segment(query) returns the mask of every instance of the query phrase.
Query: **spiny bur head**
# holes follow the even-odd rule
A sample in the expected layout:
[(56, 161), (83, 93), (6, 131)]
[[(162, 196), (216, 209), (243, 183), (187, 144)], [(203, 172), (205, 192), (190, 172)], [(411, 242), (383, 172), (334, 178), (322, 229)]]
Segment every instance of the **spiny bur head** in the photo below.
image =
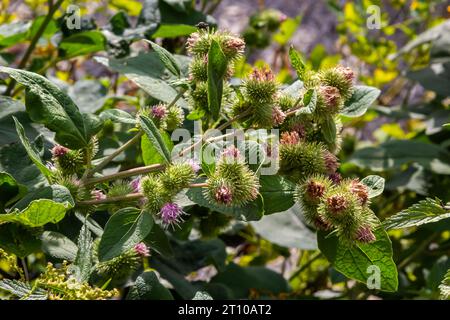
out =
[(208, 89), (207, 82), (197, 82), (194, 89), (193, 90), (189, 90), (189, 98), (194, 109), (197, 110), (204, 110), (206, 111), (208, 107)]
[(339, 112), (342, 106), (342, 101), (340, 93), (337, 87), (330, 86), (326, 85), (324, 86), (320, 86), (318, 89), (319, 103), (317, 104), (321, 107), (315, 108), (320, 112), (327, 114), (331, 114), (333, 115)]
[(69, 150), (64, 154), (53, 158), (53, 162), (54, 161), (58, 169), (65, 175), (72, 175), (81, 172), (83, 168), (84, 164), (84, 157), (82, 151), (78, 150)]
[(302, 176), (306, 177), (313, 174), (323, 174), (327, 172), (327, 169), (324, 156), (325, 149), (321, 143), (307, 142), (303, 142), (295, 144), (280, 144), (280, 170), (286, 172), (290, 170), (298, 170)]
[(100, 274), (105, 275), (117, 281), (123, 280), (129, 277), (138, 267), (141, 261), (140, 257), (135, 248), (131, 248), (118, 256), (110, 260), (98, 263), (96, 266), (97, 270)]
[(248, 78), (244, 81), (243, 86), (245, 90), (245, 95), (246, 99), (255, 103), (274, 103), (278, 89), (278, 86), (275, 80), (275, 77), (271, 70), (267, 67), (262, 68), (254, 68), (252, 72)]
[(350, 181), (350, 183), (349, 188), (352, 193), (356, 195), (362, 205), (366, 205), (368, 202), (369, 198), (369, 194), (367, 186), (362, 183), (357, 179)]
[(232, 61), (240, 57), (244, 52), (245, 46), (245, 42), (240, 38), (228, 32), (224, 31), (212, 31), (208, 29), (202, 29), (191, 34), (187, 41), (187, 49), (190, 54), (194, 56), (206, 56), (213, 40), (217, 42), (220, 46), (224, 54), (229, 61)]
[(344, 101), (350, 98), (353, 92), (353, 79), (354, 77), (353, 72), (349, 72), (348, 68), (338, 67), (327, 69), (320, 73), (320, 79), (323, 85), (325, 85), (337, 88), (340, 94)]
[(284, 113), (285, 112), (293, 108), (295, 104), (295, 100), (292, 96), (285, 94), (280, 94), (278, 97), (278, 105), (281, 109)]
[(324, 160), (328, 175), (329, 174), (333, 174), (338, 169), (339, 165), (339, 163), (337, 157), (333, 154), (327, 150), (325, 150), (324, 153)]
[(163, 186), (161, 182), (157, 176), (149, 175), (142, 178), (141, 183), (141, 191), (144, 195), (146, 199), (146, 207), (153, 213), (159, 212), (165, 200), (162, 192)]
[(197, 82), (206, 82), (207, 80), (207, 68), (208, 60), (206, 55), (202, 57), (194, 57), (189, 66), (189, 70), (190, 70), (189, 76), (190, 80)]
[(71, 150), (63, 146), (59, 145), (55, 145), (51, 150), (51, 153), (54, 158), (58, 158), (63, 156)]
[(175, 105), (171, 107), (168, 110), (167, 116), (165, 118), (165, 124), (166, 130), (171, 131), (172, 131), (179, 127), (183, 124), (184, 118), (184, 111), (179, 107)]
[(276, 106), (275, 105), (272, 109), (272, 120), (273, 126), (277, 126), (281, 125), (284, 121), (286, 117), (286, 114), (282, 111), (280, 107)]
[(232, 205), (233, 198), (232, 189), (230, 185), (226, 180), (214, 177), (211, 177), (208, 181), (208, 187), (205, 195), (212, 201), (222, 205), (228, 206)]
[(163, 191), (168, 194), (175, 195), (183, 189), (188, 187), (195, 177), (195, 173), (192, 167), (189, 163), (176, 163), (166, 168), (166, 170), (160, 174), (159, 178), (161, 182), (163, 187)]

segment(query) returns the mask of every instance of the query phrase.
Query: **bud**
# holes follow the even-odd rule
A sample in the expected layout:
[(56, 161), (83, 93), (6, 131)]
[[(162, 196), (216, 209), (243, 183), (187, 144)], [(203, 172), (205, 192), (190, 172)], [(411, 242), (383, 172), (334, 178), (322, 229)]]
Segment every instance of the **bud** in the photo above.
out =
[(337, 194), (339, 195), (334, 195), (329, 197), (326, 199), (326, 203), (328, 210), (332, 212), (334, 214), (339, 214), (341, 213), (348, 208), (349, 205), (347, 200), (344, 195)]
[(70, 150), (66, 148), (58, 146), (52, 149), (52, 153), (54, 153), (53, 161), (54, 161), (58, 169), (60, 169), (63, 175), (72, 175), (78, 173), (83, 169), (84, 163), (84, 156), (81, 150)]
[(98, 263), (96, 267), (99, 273), (107, 276), (113, 279), (113, 280), (122, 281), (129, 277), (138, 267), (141, 262), (138, 253), (135, 248), (131, 248), (118, 256), (110, 260)]
[(355, 194), (361, 203), (363, 205), (367, 204), (369, 197), (368, 190), (367, 186), (361, 183), (360, 183), (358, 179), (357, 179), (350, 181), (350, 185), (349, 187), (351, 192)]
[(206, 54), (205, 56), (201, 57), (197, 57), (192, 60), (189, 67), (190, 72), (189, 75), (189, 79), (195, 82), (206, 82), (207, 80), (207, 69), (208, 59)]
[(59, 145), (55, 145), (51, 150), (52, 155), (54, 158), (58, 158), (63, 156), (69, 152), (71, 150), (63, 146)]
[(300, 141), (300, 136), (297, 131), (293, 131), (289, 132), (283, 132), (281, 135), (280, 143), (286, 145), (294, 145), (299, 143)]
[(280, 170), (286, 174), (294, 173), (291, 171), (296, 171), (300, 178), (315, 174), (324, 174), (328, 171), (325, 163), (324, 154), (326, 150), (322, 144), (311, 142), (302, 142), (295, 144), (280, 144)]
[(286, 117), (285, 113), (278, 107), (276, 105), (272, 110), (272, 121), (274, 126), (277, 126), (281, 125), (284, 121)]
[(210, 30), (202, 29), (198, 31), (191, 34), (187, 41), (187, 49), (190, 54), (197, 57), (202, 57), (207, 55), (210, 47), (213, 40), (217, 42), (220, 46), (227, 59), (231, 61), (236, 59), (240, 57), (244, 52), (245, 46), (245, 42), (240, 38), (228, 32), (224, 31), (215, 31), (211, 32)]
[(376, 239), (376, 237), (372, 231), (370, 226), (366, 225), (365, 225), (363, 226), (362, 226), (356, 231), (355, 240), (359, 241), (363, 243), (370, 243), (375, 241)]
[(353, 90), (353, 84), (354, 74), (351, 69), (342, 67), (341, 65), (337, 67), (325, 70), (320, 73), (320, 79), (323, 85), (334, 87), (338, 89), (340, 95), (344, 100), (344, 101), (351, 97)]
[(102, 190), (100, 190), (94, 189), (96, 190), (92, 190), (91, 193), (92, 198), (96, 200), (101, 200), (106, 199), (106, 196)]
[(165, 227), (177, 225), (177, 227), (182, 220), (183, 222), (183, 220), (181, 216), (185, 213), (178, 204), (174, 203), (165, 203), (161, 209), (160, 214), (163, 223)]
[(167, 115), (165, 118), (165, 124), (166, 130), (171, 131), (172, 131), (179, 127), (183, 124), (184, 118), (184, 113), (181, 107), (175, 106), (170, 107), (168, 111)]
[(187, 163), (177, 163), (165, 168), (167, 169), (158, 176), (161, 182), (163, 189), (162, 191), (166, 194), (170, 196), (174, 196), (178, 193), (183, 189), (188, 187), (195, 177), (195, 173), (191, 165)]
[(142, 192), (141, 191), (141, 178), (142, 177), (138, 176), (130, 182), (130, 186), (134, 193)]
[(352, 85), (355, 78), (355, 76), (353, 70), (347, 67), (339, 66), (337, 68), (336, 66), (336, 71), (342, 75), (347, 81), (350, 85)]
[(134, 249), (137, 254), (142, 257), (146, 257), (150, 256), (150, 251), (148, 247), (147, 247), (145, 243), (141, 242), (134, 246)]
[(262, 68), (254, 68), (252, 72), (248, 78), (243, 82), (243, 86), (245, 90), (245, 96), (246, 100), (250, 101), (255, 104), (262, 103), (266, 103), (270, 104), (274, 103), (274, 102), (278, 88), (274, 75), (268, 67)]
[(153, 213), (157, 213), (160, 209), (164, 202), (162, 191), (163, 190), (163, 186), (159, 178), (149, 175), (141, 179), (141, 190), (147, 200), (145, 206)]
[(330, 86), (320, 86), (318, 92), (325, 105), (326, 109), (325, 111), (332, 112), (330, 113), (335, 114), (339, 109), (341, 101), (341, 97), (338, 89), (334, 87)]
[(336, 172), (337, 168), (339, 167), (339, 163), (337, 157), (333, 154), (328, 151), (325, 151), (324, 154), (324, 160), (326, 169), (328, 174), (332, 174), (332, 173)]

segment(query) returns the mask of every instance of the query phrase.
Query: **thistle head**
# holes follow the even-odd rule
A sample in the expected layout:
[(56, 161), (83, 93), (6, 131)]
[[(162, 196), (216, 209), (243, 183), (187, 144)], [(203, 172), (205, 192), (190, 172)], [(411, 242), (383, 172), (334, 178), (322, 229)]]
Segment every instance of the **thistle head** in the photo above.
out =
[(262, 68), (254, 68), (252, 72), (248, 78), (243, 83), (245, 90), (246, 99), (251, 102), (260, 104), (264, 103), (273, 104), (277, 96), (278, 86), (275, 80), (275, 77), (271, 70), (267, 67)]
[(179, 225), (179, 223), (183, 221), (182, 216), (185, 213), (179, 205), (175, 203), (171, 202), (167, 203), (165, 203), (162, 207), (159, 214), (160, 214), (161, 219), (165, 227), (177, 225)]
[(340, 66), (325, 70), (320, 73), (320, 81), (322, 85), (329, 86), (337, 88), (340, 95), (344, 101), (348, 99), (352, 95), (353, 91), (353, 82), (354, 76), (353, 71), (347, 68)]
[(332, 213), (336, 215), (340, 214), (341, 213), (346, 210), (349, 206), (348, 200), (346, 199), (345, 195), (341, 194), (336, 194), (326, 198), (326, 205), (328, 210)]
[(195, 82), (206, 82), (207, 80), (207, 70), (208, 58), (206, 54), (205, 56), (201, 57), (194, 57), (189, 66), (189, 79)]
[(130, 186), (134, 193), (137, 193), (141, 191), (141, 181), (142, 177), (140, 176), (138, 176), (130, 182)]
[(291, 131), (289, 132), (283, 132), (281, 135), (280, 143), (284, 145), (294, 145), (299, 143), (300, 141), (300, 136), (298, 132), (296, 131)]
[(195, 177), (195, 173), (191, 164), (187, 163), (176, 163), (167, 167), (159, 176), (163, 188), (162, 191), (165, 194), (173, 196), (180, 192), (183, 189), (188, 187)]
[(320, 86), (318, 92), (325, 105), (327, 111), (331, 112), (334, 114), (338, 109), (341, 101), (341, 97), (339, 91), (336, 87), (325, 85), (327, 86)]
[(282, 124), (284, 121), (286, 117), (286, 114), (282, 111), (280, 107), (275, 106), (272, 110), (272, 121), (274, 126), (278, 126)]
[(168, 112), (166, 105), (161, 103), (157, 105), (151, 107), (151, 111), (150, 111), (152, 118), (153, 118), (160, 121), (164, 119), (166, 116)]
[(106, 197), (105, 193), (101, 190), (95, 189), (96, 190), (92, 190), (91, 193), (92, 198), (96, 200), (101, 200), (106, 199)]
[(63, 156), (69, 152), (71, 150), (63, 146), (59, 145), (55, 145), (51, 150), (51, 153), (54, 158), (58, 158)]
[(150, 251), (146, 244), (144, 242), (140, 242), (134, 246), (134, 249), (137, 254), (142, 257), (146, 257), (150, 256)]
[(146, 207), (153, 213), (157, 213), (160, 209), (164, 202), (164, 196), (162, 192), (163, 186), (159, 178), (151, 175), (149, 175), (141, 179), (141, 191), (144, 195), (146, 199)]
[(325, 166), (327, 170), (327, 173), (332, 174), (336, 171), (339, 166), (339, 164), (338, 160), (336, 156), (330, 152), (326, 150), (324, 153), (324, 158)]
[(225, 161), (233, 160), (236, 161), (240, 156), (241, 155), (239, 149), (233, 145), (231, 145), (223, 150), (221, 154), (221, 159)]
[(211, 45), (212, 41), (216, 41), (220, 46), (227, 59), (231, 61), (236, 59), (240, 57), (244, 52), (245, 47), (245, 43), (242, 39), (237, 36), (225, 31), (212, 31), (208, 29), (201, 29), (191, 34), (187, 41), (187, 49), (190, 54), (197, 57), (202, 57), (208, 54), (209, 49)]
[(369, 197), (368, 189), (367, 186), (362, 183), (357, 179), (350, 181), (350, 183), (349, 188), (352, 193), (356, 195), (362, 205), (363, 205), (367, 204)]
[(355, 240), (356, 240), (363, 243), (370, 243), (375, 241), (376, 239), (376, 237), (373, 232), (371, 227), (368, 225), (363, 225), (357, 229), (355, 236)]
[(230, 187), (229, 187), (225, 184), (223, 184), (216, 189), (214, 194), (214, 198), (216, 202), (225, 205), (231, 205), (233, 197), (232, 196), (232, 191)]
[(165, 124), (166, 130), (171, 131), (172, 131), (179, 127), (183, 124), (184, 118), (184, 113), (181, 107), (175, 106), (170, 107), (165, 118)]
[(336, 67), (336, 72), (342, 75), (342, 77), (346, 79), (349, 85), (352, 85), (355, 78), (355, 75), (352, 69), (347, 67), (344, 67), (340, 65)]

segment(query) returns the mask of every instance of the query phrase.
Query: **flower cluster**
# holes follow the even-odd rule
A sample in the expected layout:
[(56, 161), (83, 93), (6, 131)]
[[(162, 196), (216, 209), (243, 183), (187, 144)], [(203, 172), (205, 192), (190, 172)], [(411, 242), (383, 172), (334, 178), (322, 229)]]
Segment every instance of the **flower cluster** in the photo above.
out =
[(147, 116), (152, 119), (156, 126), (164, 130), (172, 131), (181, 126), (184, 120), (184, 113), (183, 109), (175, 104), (169, 107), (168, 105), (161, 103), (155, 105), (142, 108), (138, 113), (138, 116), (143, 115)]
[(185, 213), (182, 210), (173, 200), (176, 195), (185, 188), (187, 188), (194, 179), (199, 167), (195, 162), (191, 161), (192, 162), (174, 164), (168, 167), (162, 172), (159, 174), (145, 176), (140, 182), (140, 190), (144, 195), (146, 200), (145, 205), (152, 213), (159, 214), (162, 221), (165, 226), (176, 225), (182, 220), (181, 216)]
[(331, 179), (325, 175), (315, 174), (310, 177), (298, 185), (296, 192), (296, 196), (302, 207), (306, 220), (317, 228), (323, 230), (330, 230), (335, 229), (338, 236), (342, 239), (350, 242), (357, 241), (364, 243), (372, 242), (376, 240), (373, 230), (377, 226), (378, 222), (376, 217), (369, 207), (369, 199), (367, 186), (356, 180), (346, 179), (338, 183), (333, 183)]

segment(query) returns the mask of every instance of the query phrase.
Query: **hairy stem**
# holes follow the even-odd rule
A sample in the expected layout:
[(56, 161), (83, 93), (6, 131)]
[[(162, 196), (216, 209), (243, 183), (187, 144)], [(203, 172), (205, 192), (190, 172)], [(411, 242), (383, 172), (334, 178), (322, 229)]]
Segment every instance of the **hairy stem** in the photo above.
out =
[[(25, 67), (39, 40), (43, 34), (46, 28), (52, 19), (54, 14), (60, 7), (64, 0), (58, 0), (54, 5), (49, 0), (49, 9), (48, 13), (30, 43), (30, 44), (20, 62), (17, 68), (22, 69)], [(9, 96), (15, 87), (16, 81), (12, 79), (9, 84), (4, 94)]]
[(117, 179), (129, 177), (161, 170), (164, 169), (165, 165), (161, 164), (154, 164), (149, 166), (139, 167), (119, 172), (113, 174), (100, 177), (92, 178), (86, 180), (83, 184), (86, 186), (94, 185), (95, 184)]
[(143, 131), (139, 131), (133, 138), (129, 140), (111, 154), (108, 156), (100, 163), (96, 166), (90, 170), (87, 176), (92, 176), (92, 174), (101, 170), (111, 161), (121, 153), (131, 146), (138, 142), (139, 142), (141, 137), (144, 133)]

